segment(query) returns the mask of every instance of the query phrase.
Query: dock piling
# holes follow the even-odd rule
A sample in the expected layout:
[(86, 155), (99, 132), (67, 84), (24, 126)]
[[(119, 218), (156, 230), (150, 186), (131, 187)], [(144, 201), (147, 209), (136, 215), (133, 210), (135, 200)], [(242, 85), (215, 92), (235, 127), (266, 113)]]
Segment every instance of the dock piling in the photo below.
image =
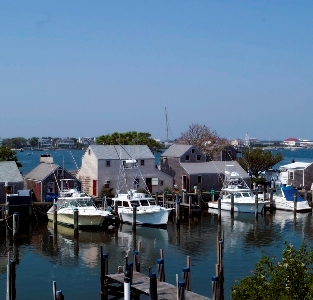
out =
[(293, 212), (296, 213), (297, 211), (297, 194), (294, 194), (293, 197), (294, 205)]
[(18, 233), (19, 229), (19, 215), (16, 211), (13, 215), (13, 240), (17, 240)]
[(73, 213), (74, 217), (73, 215), (74, 221), (74, 237), (77, 238), (79, 233), (79, 223), (78, 208), (74, 208)]
[(149, 294), (150, 300), (156, 300), (158, 299), (157, 292), (157, 278), (155, 273), (151, 274), (150, 273), (150, 277)]
[(234, 195), (232, 192), (231, 197), (231, 216), (235, 215), (234, 214)]
[(178, 281), (178, 300), (185, 300), (185, 282), (183, 281)]

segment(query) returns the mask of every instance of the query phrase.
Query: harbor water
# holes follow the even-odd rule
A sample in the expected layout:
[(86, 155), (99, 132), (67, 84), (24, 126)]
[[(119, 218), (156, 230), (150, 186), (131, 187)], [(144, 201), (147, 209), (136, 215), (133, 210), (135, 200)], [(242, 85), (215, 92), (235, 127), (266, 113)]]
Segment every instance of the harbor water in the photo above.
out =
[[(177, 273), (182, 280), (182, 268), (186, 267), (186, 259), (189, 255), (191, 259), (191, 288), (194, 292), (211, 298), (211, 280), (215, 273), (215, 265), (217, 261), (216, 246), (216, 241), (218, 226), (218, 219), (215, 211), (203, 211), (199, 218), (184, 218), (178, 231), (172, 214), (166, 229), (142, 227), (137, 227), (136, 237), (132, 235), (131, 226), (123, 225), (119, 228), (105, 231), (80, 232), (78, 239), (74, 239), (73, 229), (59, 226), (57, 235), (53, 234), (51, 224), (38, 223), (22, 228), (19, 237), (18, 242), (14, 244), (2, 235), (0, 242), (0, 298), (4, 300), (6, 291), (6, 274), (7, 252), (16, 262), (16, 281), (17, 299), (52, 299), (52, 282), (56, 281), (58, 290), (62, 290), (66, 299), (101, 299), (100, 292), (100, 246), (109, 256), (109, 273), (116, 272), (118, 267), (124, 264), (124, 256), (129, 255), (129, 261), (133, 262), (133, 252), (137, 247), (137, 243), (141, 240), (142, 252), (141, 271), (147, 275), (150, 266), (154, 272), (158, 272), (156, 260), (160, 257), (160, 249), (164, 250), (165, 270), (165, 278), (168, 283), (175, 284)], [(230, 299), (231, 287), (235, 280), (251, 275), (255, 264), (263, 254), (280, 258), (285, 242), (290, 243), (299, 248), (304, 239), (309, 246), (313, 246), (312, 213), (296, 214), (285, 212), (278, 212), (261, 216), (256, 220), (253, 214), (235, 214), (232, 219), (229, 212), (225, 212), (222, 216), (221, 228), (224, 232), (224, 272), (225, 280), (224, 289), (225, 299)], [(58, 150), (53, 153), (54, 161), (69, 170), (74, 170), (80, 167), (82, 154), (75, 151), (70, 154), (66, 151)], [(290, 163), (292, 159), (296, 161), (313, 161), (313, 150), (301, 149), (284, 154), (286, 163)], [(38, 152), (38, 159), (32, 167), (23, 161), (31, 157), (23, 152), (17, 154), (23, 165), (23, 175), (27, 173), (38, 164), (40, 152)], [(301, 157), (302, 153), (296, 154), (300, 151), (307, 151), (305, 156)], [(72, 156), (76, 156), (74, 164)], [(70, 164), (66, 168), (66, 160)]]

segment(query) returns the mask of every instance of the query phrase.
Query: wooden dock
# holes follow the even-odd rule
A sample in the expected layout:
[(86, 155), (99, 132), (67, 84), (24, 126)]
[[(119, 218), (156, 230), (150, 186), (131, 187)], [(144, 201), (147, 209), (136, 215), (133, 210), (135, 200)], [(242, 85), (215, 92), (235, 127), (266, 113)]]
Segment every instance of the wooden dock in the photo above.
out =
[[(137, 294), (142, 294), (149, 295), (150, 280), (149, 276), (135, 271), (133, 271), (133, 275), (131, 287), (131, 292), (135, 292)], [(168, 300), (177, 299), (177, 287), (168, 283), (164, 282), (157, 281), (157, 290), (158, 300)], [(124, 273), (119, 273), (115, 274), (110, 274), (105, 276), (105, 280), (108, 284), (115, 283), (124, 284), (124, 277), (125, 277)], [(210, 300), (210, 298), (205, 297), (190, 291), (185, 291), (185, 299), (202, 300)]]

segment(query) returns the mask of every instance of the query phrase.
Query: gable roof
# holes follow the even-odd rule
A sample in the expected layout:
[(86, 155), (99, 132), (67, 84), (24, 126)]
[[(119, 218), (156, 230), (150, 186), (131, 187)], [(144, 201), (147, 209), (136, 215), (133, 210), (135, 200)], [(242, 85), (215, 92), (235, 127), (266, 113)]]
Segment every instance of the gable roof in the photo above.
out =
[(181, 157), (185, 153), (191, 148), (197, 148), (192, 145), (178, 144), (173, 144), (160, 156), (163, 157)]
[(248, 173), (240, 166), (238, 162), (234, 161), (208, 161), (210, 162), (205, 162), (185, 163), (181, 163), (182, 167), (186, 170), (187, 173), (191, 175), (194, 174), (209, 174), (207, 173), (214, 174), (224, 174), (227, 165), (234, 165), (237, 170), (241, 176), (242, 178), (250, 177)]
[(90, 145), (89, 147), (92, 151), (98, 160), (99, 159), (109, 159), (113, 160), (126, 159), (155, 159), (154, 155), (153, 154), (147, 145)]
[(17, 166), (15, 161), (1, 161), (0, 164), (0, 182), (7, 182), (5, 181), (12, 182), (23, 182), (23, 178)]
[(25, 179), (38, 180), (43, 180), (47, 177), (53, 172), (60, 167), (60, 166), (56, 164), (44, 163), (40, 163), (38, 166), (25, 176)]
[(283, 171), (284, 170), (291, 170), (289, 169), (293, 170), (296, 169), (301, 170), (307, 168), (310, 164), (311, 166), (312, 162), (311, 163), (303, 162), (296, 162), (292, 163), (280, 166), (279, 169), (279, 170)]

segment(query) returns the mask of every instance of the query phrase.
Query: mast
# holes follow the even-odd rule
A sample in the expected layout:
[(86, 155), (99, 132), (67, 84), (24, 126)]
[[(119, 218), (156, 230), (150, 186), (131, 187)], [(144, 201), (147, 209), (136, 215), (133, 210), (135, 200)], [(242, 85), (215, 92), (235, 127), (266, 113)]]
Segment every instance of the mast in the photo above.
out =
[(168, 123), (167, 110), (165, 106), (165, 110), (166, 124), (166, 142), (167, 146), (169, 141), (168, 140)]

